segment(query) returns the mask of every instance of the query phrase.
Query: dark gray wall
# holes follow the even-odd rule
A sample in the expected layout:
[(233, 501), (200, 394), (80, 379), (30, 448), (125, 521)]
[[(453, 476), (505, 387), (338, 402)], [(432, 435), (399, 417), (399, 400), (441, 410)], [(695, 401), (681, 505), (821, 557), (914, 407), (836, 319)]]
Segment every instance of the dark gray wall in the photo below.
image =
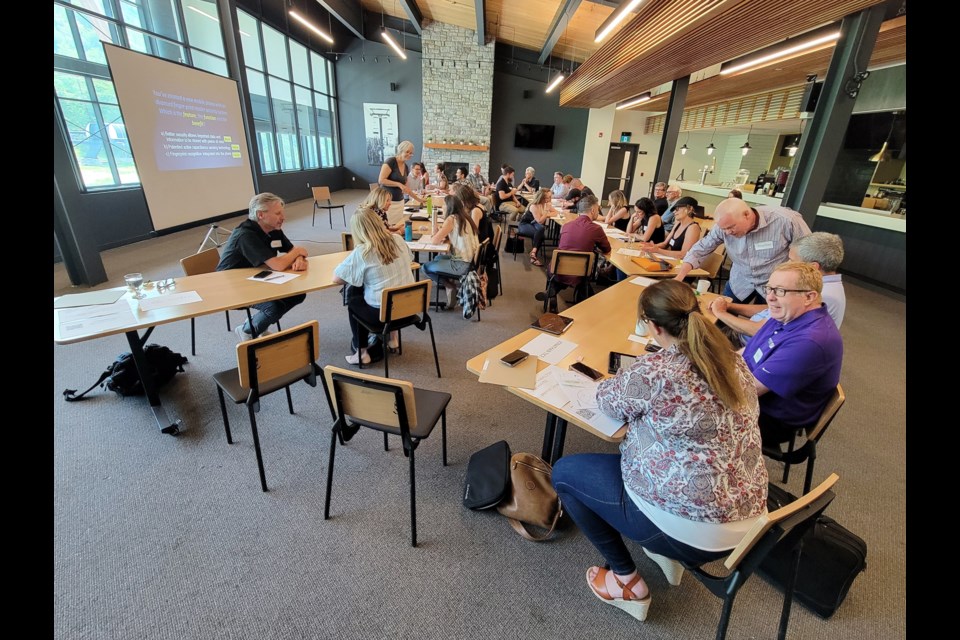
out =
[[(423, 112), (422, 105), (421, 55), (407, 50), (408, 60), (399, 60), (391, 48), (372, 41), (361, 43), (355, 39), (336, 63), (337, 86), (340, 109), (339, 115), (345, 187), (366, 189), (368, 183), (376, 182), (381, 167), (367, 164), (363, 103), (377, 103), (396, 104), (399, 130), (399, 141), (410, 140), (416, 147), (414, 162), (420, 158), (422, 150)], [(391, 81), (399, 86), (395, 92), (390, 90)], [(391, 62), (385, 61), (389, 55)]]
[[(579, 175), (583, 157), (583, 150), (588, 118), (588, 109), (563, 108), (559, 107), (559, 90), (545, 94), (546, 82), (522, 77), (496, 69), (494, 73), (490, 161), (492, 179), (499, 178), (499, 167), (504, 163), (510, 163), (517, 171), (516, 182), (522, 180), (525, 167), (533, 166), (542, 186), (551, 186), (553, 171), (559, 171)], [(555, 126), (554, 147), (548, 150), (514, 148), (515, 125), (520, 123), (537, 124), (551, 124)], [(524, 98), (524, 90), (531, 92), (529, 98)]]
[(901, 293), (906, 293), (906, 233), (894, 231), (818, 216), (813, 227), (813, 231), (823, 231), (840, 235), (844, 244), (844, 259), (840, 269), (841, 273), (848, 273)]

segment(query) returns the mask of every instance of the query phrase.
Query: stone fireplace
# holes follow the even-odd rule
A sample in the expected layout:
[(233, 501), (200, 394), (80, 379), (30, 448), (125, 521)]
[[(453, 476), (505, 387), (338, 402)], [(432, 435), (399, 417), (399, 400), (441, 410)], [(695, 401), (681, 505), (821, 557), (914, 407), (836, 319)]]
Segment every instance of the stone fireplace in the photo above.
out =
[(473, 165), (479, 163), (484, 174), (489, 176), (489, 150), (491, 125), (494, 49), (494, 42), (479, 46), (475, 31), (444, 23), (434, 22), (423, 26), (422, 42), (423, 140), (422, 160), (431, 173), (437, 161), (448, 163), (445, 172), (451, 182), (455, 179), (455, 169), (458, 164), (465, 164), (470, 172)]

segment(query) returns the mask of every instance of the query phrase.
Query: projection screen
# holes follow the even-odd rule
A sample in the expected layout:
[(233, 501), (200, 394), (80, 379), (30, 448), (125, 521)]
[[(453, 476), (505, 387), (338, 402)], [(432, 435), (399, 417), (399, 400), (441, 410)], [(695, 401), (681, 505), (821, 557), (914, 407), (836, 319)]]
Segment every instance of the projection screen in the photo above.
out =
[(108, 44), (104, 45), (126, 131), (154, 228), (158, 231), (246, 209), (254, 191), (250, 153), (247, 145), (237, 81)]

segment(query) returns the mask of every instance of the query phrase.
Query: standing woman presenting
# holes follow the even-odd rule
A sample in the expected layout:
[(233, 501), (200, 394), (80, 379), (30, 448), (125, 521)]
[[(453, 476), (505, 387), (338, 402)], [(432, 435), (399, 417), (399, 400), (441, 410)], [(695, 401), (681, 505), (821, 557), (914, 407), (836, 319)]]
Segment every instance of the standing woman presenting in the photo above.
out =
[(410, 194), (411, 190), (407, 185), (408, 170), (407, 161), (413, 157), (414, 151), (414, 145), (409, 141), (401, 141), (396, 148), (396, 156), (387, 159), (381, 167), (378, 179), (379, 185), (387, 190), (390, 194), (393, 202), (400, 202), (405, 194)]

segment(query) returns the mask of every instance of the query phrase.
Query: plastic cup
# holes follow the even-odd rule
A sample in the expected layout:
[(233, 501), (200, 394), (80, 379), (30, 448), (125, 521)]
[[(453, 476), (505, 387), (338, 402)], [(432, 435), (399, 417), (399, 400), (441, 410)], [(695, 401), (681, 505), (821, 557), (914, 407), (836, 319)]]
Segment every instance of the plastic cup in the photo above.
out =
[(697, 282), (696, 289), (698, 293), (703, 294), (707, 293), (709, 291), (711, 283), (709, 280), (701, 279)]

